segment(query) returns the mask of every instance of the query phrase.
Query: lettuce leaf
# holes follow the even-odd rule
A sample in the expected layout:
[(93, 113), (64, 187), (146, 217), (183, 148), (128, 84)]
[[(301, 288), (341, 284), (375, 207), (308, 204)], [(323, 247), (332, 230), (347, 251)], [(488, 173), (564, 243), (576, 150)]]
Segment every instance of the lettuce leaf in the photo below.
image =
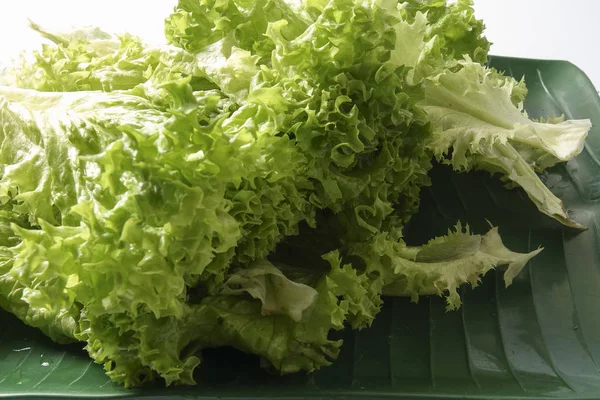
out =
[(302, 370), (311, 371), (330, 364), (337, 357), (342, 341), (329, 339), (330, 331), (343, 329), (348, 308), (335, 296), (335, 284), (327, 277), (323, 277), (315, 288), (317, 294), (315, 303), (310, 312), (300, 321), (296, 322), (287, 315), (275, 314), (264, 316), (261, 311), (262, 305), (260, 301), (237, 296), (209, 296), (195, 310), (196, 328), (201, 331), (197, 338), (197, 344), (200, 348), (224, 346), (231, 346), (245, 352), (259, 355), (267, 361), (269, 365), (281, 373), (292, 373)]
[(483, 22), (475, 17), (472, 0), (459, 0), (451, 2), (432, 0), (408, 0), (400, 4), (400, 8), (405, 15), (405, 19), (410, 21), (414, 18), (418, 18), (418, 14), (426, 15), (427, 19), (424, 41), (429, 42), (435, 38), (440, 41), (439, 46), (441, 58), (445, 60), (452, 60), (461, 59), (466, 55), (475, 61), (482, 64), (486, 62), (491, 43), (487, 40), (483, 34), (485, 27)]
[(534, 173), (571, 159), (580, 153), (591, 124), (589, 120), (565, 121), (559, 118), (551, 118), (544, 121), (532, 121), (523, 110), (522, 103), (527, 91), (523, 80), (519, 82), (483, 65), (489, 46), (484, 38), (479, 39), (484, 26), (473, 16), (469, 1), (461, 1), (449, 6), (442, 2), (416, 2), (408, 1), (400, 7), (406, 17), (395, 25), (397, 41), (402, 44), (391, 52), (391, 63), (411, 67), (407, 78), (414, 83), (424, 83), (425, 99), (419, 103), (435, 126), (437, 133), (430, 146), (437, 159), (445, 161), (458, 171), (466, 171), (474, 168), (500, 174), (514, 185), (521, 186), (539, 210), (567, 226), (582, 229), (581, 225), (571, 219), (561, 203)]
[(493, 268), (503, 265), (509, 265), (503, 277), (508, 287), (531, 258), (541, 252), (541, 248), (526, 254), (513, 252), (505, 247), (499, 235), (497, 228), (493, 228), (484, 235), (471, 234), (468, 226), (463, 228), (459, 222), (454, 229), (449, 231), (447, 236), (434, 238), (423, 246), (413, 247), (406, 246), (402, 241), (394, 241), (384, 234), (378, 235), (370, 243), (357, 243), (350, 247), (349, 252), (354, 256), (360, 257), (366, 265), (367, 275), (378, 270), (377, 279), (383, 282), (382, 294), (390, 296), (410, 296), (414, 302), (422, 295), (445, 295), (448, 311), (460, 308), (461, 302), (458, 290), (459, 286), (466, 282), (475, 288), (483, 276)]
[(260, 0), (251, 2), (234, 0), (226, 1), (217, 1), (211, 0), (199, 2), (191, 0), (180, 0), (173, 13), (166, 18), (164, 31), (167, 39), (172, 43), (182, 48), (194, 53), (207, 47), (232, 34), (241, 49), (251, 51), (261, 57), (268, 57), (274, 48), (274, 44), (264, 36), (270, 24), (280, 21), (285, 21), (284, 33), (286, 37), (292, 39), (305, 31), (312, 20), (303, 8), (295, 8), (293, 3), (280, 0), (272, 1)]
[(30, 27), (54, 43), (43, 44), (42, 49), (31, 54), (23, 54), (18, 62), (0, 75), (0, 84), (42, 91), (66, 91), (99, 90), (109, 91), (130, 89), (147, 80), (159, 63), (160, 52), (158, 48), (145, 46), (140, 38), (128, 34), (118, 37), (107, 33), (98, 28), (87, 28), (65, 33), (56, 33), (48, 31), (31, 21)]
[(218, 292), (225, 295), (237, 295), (248, 292), (253, 298), (260, 300), (262, 304), (261, 315), (280, 314), (288, 315), (291, 319), (297, 322), (301, 321), (304, 312), (312, 307), (318, 294), (316, 290), (307, 285), (291, 281), (283, 273), (267, 260), (260, 260), (243, 269), (230, 274)]
[[(530, 120), (520, 104), (514, 105), (514, 90), (520, 86), (514, 79), (500, 76), (467, 58), (457, 63), (458, 70), (447, 70), (426, 81), (426, 98), (421, 104), (438, 129), (438, 134), (431, 145), (437, 158), (451, 164), (456, 171), (464, 171), (474, 168), (502, 174), (505, 179), (521, 186), (540, 211), (566, 225), (577, 228), (582, 227), (570, 218), (562, 203), (541, 181), (534, 172), (573, 158), (582, 151), (584, 141), (591, 127), (590, 120), (536, 122)], [(445, 157), (452, 149), (450, 159)]]

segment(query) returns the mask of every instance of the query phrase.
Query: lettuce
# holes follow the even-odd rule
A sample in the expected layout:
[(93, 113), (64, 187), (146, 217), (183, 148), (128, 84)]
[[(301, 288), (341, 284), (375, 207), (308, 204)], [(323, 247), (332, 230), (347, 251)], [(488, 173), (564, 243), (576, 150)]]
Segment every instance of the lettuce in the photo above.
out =
[(435, 123), (440, 132), (432, 146), (437, 157), (442, 160), (452, 147), (452, 156), (447, 161), (455, 170), (462, 171), (474, 168), (502, 174), (505, 179), (521, 187), (541, 212), (568, 226), (577, 228), (582, 227), (570, 218), (562, 203), (541, 181), (535, 172), (568, 160), (580, 153), (592, 123), (588, 120), (540, 122), (531, 121), (523, 111), (522, 104), (513, 105), (513, 91), (520, 86), (514, 79), (500, 76), (467, 58), (456, 63), (461, 68), (457, 71), (446, 70), (428, 80), (426, 87), (426, 98), (421, 104)]
[(287, 315), (296, 322), (302, 321), (303, 313), (313, 305), (318, 295), (317, 291), (308, 285), (295, 282), (289, 279), (277, 268), (267, 260), (261, 260), (231, 274), (219, 292), (226, 295), (237, 295), (245, 292), (262, 302), (261, 315), (280, 314)]
[(41, 50), (30, 54), (24, 54), (18, 62), (6, 71), (0, 79), (5, 84), (42, 91), (121, 90), (129, 89), (145, 81), (158, 64), (160, 52), (156, 49), (145, 46), (140, 38), (126, 34), (118, 38), (98, 28), (87, 28), (65, 33), (50, 32), (32, 22), (30, 27), (54, 43), (43, 45)]
[[(437, 159), (451, 165), (455, 171), (485, 170), (493, 174), (498, 173), (511, 185), (521, 187), (540, 211), (567, 226), (582, 229), (581, 225), (571, 219), (561, 201), (546, 187), (535, 173), (577, 156), (582, 150), (585, 139), (591, 127), (590, 120), (565, 121), (560, 118), (551, 118), (544, 121), (531, 121), (523, 108), (523, 101), (527, 91), (524, 81), (519, 82), (483, 65), (489, 45), (483, 38), (478, 39), (483, 29), (481, 23), (474, 21), (469, 1), (458, 1), (440, 13), (440, 3), (429, 4), (422, 9), (415, 8), (415, 3), (408, 1), (402, 5), (411, 18), (399, 21), (396, 27), (396, 39), (403, 44), (392, 51), (390, 61), (396, 65), (412, 67), (407, 77), (410, 82), (423, 84), (426, 98), (419, 103), (435, 127), (436, 132), (429, 146)], [(471, 50), (462, 49), (465, 39)], [(457, 54), (453, 44), (462, 50)]]
[(383, 303), (383, 295), (420, 297), (435, 294), (445, 296), (450, 310), (461, 306), (457, 288), (466, 282), (474, 286), (490, 269), (506, 264), (505, 282), (508, 286), (539, 249), (525, 255), (506, 249), (495, 227), (482, 236), (460, 226), (418, 248), (405, 245), (402, 229), (418, 209), (421, 188), (430, 184), (428, 175), (435, 157), (461, 171), (476, 168), (502, 174), (507, 181), (522, 187), (541, 211), (569, 226), (577, 227), (557, 199), (541, 182), (535, 173), (578, 155), (590, 125), (589, 121), (531, 121), (522, 109), (526, 86), (484, 66), (489, 45), (468, 1), (411, 0), (247, 1), (180, 0), (163, 27), (170, 45), (153, 47), (130, 35), (116, 37), (94, 28), (55, 34), (32, 23), (32, 27), (52, 42), (31, 56), (24, 56), (0, 76), (0, 273), (0, 306), (60, 343), (79, 341), (113, 381), (134, 387), (159, 378), (168, 384), (192, 384), (204, 348), (230, 346), (262, 357), (264, 367), (283, 373), (311, 371), (332, 363), (343, 342), (331, 338), (332, 331), (370, 327)]
[(468, 226), (463, 229), (459, 222), (454, 230), (449, 230), (447, 236), (435, 238), (423, 246), (411, 247), (391, 241), (385, 236), (375, 237), (373, 243), (355, 246), (352, 250), (353, 254), (360, 256), (368, 263), (374, 263), (380, 265), (366, 268), (376, 268), (384, 271), (390, 276), (385, 279), (385, 285), (382, 290), (383, 295), (396, 296), (409, 296), (417, 302), (419, 295), (447, 293), (446, 297), (448, 310), (458, 309), (461, 303), (457, 288), (466, 281), (473, 287), (477, 286), (482, 276), (493, 268), (502, 265), (509, 265), (503, 277), (508, 287), (531, 258), (538, 254), (542, 248), (526, 254), (512, 252), (504, 246), (496, 227), (484, 235), (471, 234)]

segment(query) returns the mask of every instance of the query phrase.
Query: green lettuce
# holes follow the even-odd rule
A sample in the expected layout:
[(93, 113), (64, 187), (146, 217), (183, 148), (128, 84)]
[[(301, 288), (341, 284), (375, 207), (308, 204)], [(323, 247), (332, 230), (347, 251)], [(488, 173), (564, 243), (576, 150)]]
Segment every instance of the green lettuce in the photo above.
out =
[(489, 46), (486, 40), (467, 40), (471, 51), (461, 50), (457, 56), (453, 43), (461, 49), (465, 39), (482, 31), (482, 24), (474, 21), (469, 1), (458, 1), (443, 12), (436, 8), (444, 2), (428, 4), (422, 9), (416, 8), (413, 2), (409, 1), (401, 7), (411, 17), (396, 24), (396, 40), (403, 44), (392, 51), (390, 61), (397, 65), (411, 67), (407, 77), (411, 83), (421, 83), (425, 90), (425, 99), (419, 103), (435, 127), (436, 133), (429, 146), (438, 160), (450, 164), (456, 171), (485, 170), (493, 174), (498, 173), (513, 186), (520, 186), (541, 212), (570, 227), (584, 228), (570, 218), (562, 203), (542, 182), (535, 173), (577, 156), (582, 151), (584, 142), (591, 127), (590, 120), (565, 121), (560, 118), (549, 118), (544, 121), (532, 121), (523, 109), (523, 103), (527, 90), (523, 79), (519, 82), (483, 65)]
[(147, 80), (159, 63), (160, 52), (155, 48), (145, 46), (140, 38), (127, 34), (117, 37), (97, 28), (87, 28), (64, 33), (50, 32), (32, 22), (30, 27), (53, 43), (42, 45), (42, 49), (31, 54), (24, 53), (18, 62), (0, 76), (0, 83), (8, 85), (42, 91), (121, 90), (130, 89)]
[(380, 264), (373, 268), (387, 270), (390, 275), (385, 281), (382, 294), (392, 296), (410, 296), (414, 302), (421, 295), (446, 295), (448, 311), (459, 308), (461, 304), (460, 297), (457, 290), (462, 283), (467, 282), (473, 287), (477, 286), (482, 276), (492, 269), (502, 265), (509, 266), (504, 274), (505, 285), (509, 286), (531, 258), (540, 253), (541, 248), (529, 253), (515, 253), (506, 248), (502, 242), (497, 228), (493, 228), (484, 235), (471, 234), (468, 226), (463, 229), (459, 223), (454, 230), (450, 230), (447, 236), (435, 238), (423, 246), (411, 247), (390, 241), (385, 237), (377, 237), (372, 244), (356, 245), (352, 250), (353, 254), (363, 257), (366, 262)]
[(568, 160), (579, 154), (583, 148), (584, 141), (591, 127), (590, 120), (538, 122), (530, 120), (522, 108), (522, 103), (515, 105), (513, 91), (520, 86), (514, 79), (501, 76), (468, 59), (458, 62), (459, 71), (446, 70), (428, 80), (426, 86), (426, 98), (421, 104), (440, 131), (432, 145), (435, 155), (441, 160), (452, 148), (452, 155), (447, 161), (455, 170), (464, 171), (474, 168), (502, 174), (505, 179), (523, 188), (529, 197), (540, 211), (568, 226), (579, 228), (579, 224), (570, 218), (561, 201), (544, 185), (535, 172)]
[(267, 315), (279, 313), (288, 315), (293, 320), (297, 322), (302, 320), (303, 313), (313, 305), (318, 295), (317, 291), (310, 286), (290, 280), (283, 273), (267, 260), (260, 260), (243, 269), (230, 274), (219, 293), (226, 295), (235, 295), (246, 293), (262, 302), (261, 315)]
[(523, 255), (506, 249), (496, 228), (481, 236), (459, 226), (419, 247), (406, 246), (402, 229), (418, 209), (421, 188), (427, 187), (434, 157), (461, 171), (476, 168), (498, 173), (525, 190), (539, 210), (576, 228), (558, 199), (544, 186), (535, 173), (579, 154), (590, 121), (531, 121), (522, 109), (526, 86), (484, 66), (490, 44), (482, 35), (484, 24), (475, 18), (470, 1), (411, 0), (247, 1), (180, 0), (163, 27), (169, 46), (150, 46), (130, 35), (115, 37), (95, 28), (55, 34), (32, 23), (32, 27), (52, 42), (30, 56), (24, 56), (0, 76), (0, 273), (0, 306), (60, 343), (81, 341), (95, 363), (102, 364), (110, 378), (129, 387), (160, 379), (169, 384), (192, 384), (204, 348), (230, 346), (261, 357), (263, 366), (281, 373), (312, 371), (334, 362), (342, 344), (330, 332), (370, 327), (387, 296), (445, 295), (450, 310), (460, 306), (459, 286), (467, 282), (474, 286), (491, 269), (506, 264), (505, 283), (509, 284), (540, 249)]

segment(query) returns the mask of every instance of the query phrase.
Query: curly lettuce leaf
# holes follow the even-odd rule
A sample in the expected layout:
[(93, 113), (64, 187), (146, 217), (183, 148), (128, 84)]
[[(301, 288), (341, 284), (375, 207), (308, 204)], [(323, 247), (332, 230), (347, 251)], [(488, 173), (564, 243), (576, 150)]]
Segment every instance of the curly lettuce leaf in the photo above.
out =
[(497, 228), (493, 228), (484, 235), (471, 234), (467, 225), (464, 229), (459, 223), (454, 230), (449, 230), (448, 235), (432, 239), (426, 245), (415, 247), (406, 246), (402, 241), (393, 241), (384, 234), (376, 236), (371, 242), (354, 244), (349, 250), (350, 254), (361, 258), (366, 265), (367, 274), (374, 271), (379, 271), (378, 278), (384, 281), (382, 294), (392, 296), (410, 296), (414, 302), (422, 295), (446, 295), (447, 310), (457, 309), (461, 304), (458, 288), (464, 283), (468, 283), (475, 287), (483, 276), (490, 270), (501, 265), (509, 265), (503, 277), (508, 287), (530, 259), (543, 250), (541, 248), (526, 254), (513, 252), (505, 247), (499, 235)]
[(398, 8), (398, 20), (394, 27), (396, 39), (396, 45), (391, 52), (391, 62), (397, 65), (403, 65), (411, 68), (408, 77), (409, 81), (416, 84), (427, 78), (445, 70), (457, 60), (467, 57), (482, 65), (486, 63), (490, 44), (483, 35), (484, 25), (481, 20), (475, 18), (471, 0), (461, 0), (449, 3), (445, 1), (427, 0), (409, 0), (398, 3), (389, 3), (390, 8)]
[[(571, 220), (561, 201), (547, 189), (533, 169), (542, 169), (573, 158), (581, 152), (584, 141), (591, 127), (591, 121), (584, 120), (536, 122), (529, 119), (521, 104), (514, 105), (515, 97), (521, 96), (519, 84), (514, 79), (502, 76), (467, 58), (457, 64), (458, 70), (448, 70), (426, 80), (426, 98), (421, 104), (439, 132), (431, 145), (436, 157), (452, 165), (455, 170), (464, 171), (474, 168), (502, 174), (505, 178), (523, 188), (529, 197), (541, 212), (568, 226), (580, 228), (579, 224)], [(451, 150), (451, 156), (446, 159)]]
[(456, 60), (468, 56), (476, 62), (483, 64), (487, 62), (487, 57), (491, 44), (483, 34), (485, 27), (483, 21), (476, 18), (472, 0), (458, 0), (453, 2), (433, 0), (408, 0), (400, 2), (399, 8), (404, 12), (406, 20), (411, 20), (421, 14), (428, 16), (424, 39), (428, 42), (435, 38), (440, 41), (440, 54), (444, 60)]
[(232, 36), (240, 48), (254, 53), (261, 57), (269, 56), (275, 45), (264, 36), (269, 24), (279, 21), (285, 21), (284, 36), (291, 39), (299, 35), (306, 30), (311, 20), (303, 7), (294, 7), (293, 3), (281, 0), (269, 1), (263, 0), (248, 2), (235, 0), (219, 1), (209, 0), (200, 2), (191, 0), (180, 0), (173, 13), (166, 18), (164, 29), (166, 38), (172, 43), (191, 52), (196, 52), (228, 36)]
[(327, 276), (334, 286), (334, 293), (342, 299), (340, 305), (348, 315), (347, 320), (354, 329), (359, 329), (370, 326), (378, 313), (383, 303), (379, 291), (375, 290), (369, 281), (369, 277), (364, 273), (353, 268), (352, 263), (343, 264), (339, 250), (335, 250), (326, 254), (322, 258), (330, 264), (331, 270)]
[(323, 277), (315, 288), (317, 294), (315, 302), (309, 313), (300, 321), (295, 321), (287, 315), (277, 314), (262, 316), (262, 302), (238, 296), (212, 296), (205, 298), (195, 310), (197, 326), (201, 333), (196, 338), (198, 348), (226, 346), (231, 346), (242, 351), (258, 355), (265, 359), (274, 369), (281, 373), (293, 373), (301, 370), (310, 371), (329, 365), (337, 357), (342, 341), (329, 339), (330, 331), (343, 329), (348, 309), (336, 296), (334, 282), (327, 277)]
[(0, 76), (0, 84), (42, 91), (69, 91), (98, 90), (109, 91), (130, 89), (147, 80), (159, 64), (161, 53), (159, 48), (146, 46), (140, 38), (127, 34), (116, 37), (96, 28), (81, 29), (66, 33), (48, 31), (32, 22), (30, 27), (54, 43), (43, 44), (42, 49), (31, 54), (24, 54)]

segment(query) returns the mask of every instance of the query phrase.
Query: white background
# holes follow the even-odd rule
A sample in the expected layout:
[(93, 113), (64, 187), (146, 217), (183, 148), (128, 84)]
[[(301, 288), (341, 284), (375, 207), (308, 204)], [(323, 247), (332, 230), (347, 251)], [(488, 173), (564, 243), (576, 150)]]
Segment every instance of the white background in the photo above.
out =
[[(568, 60), (580, 67), (600, 90), (600, 0), (475, 0), (476, 14), (486, 22), (488, 39), (493, 42), (491, 54), (520, 57)], [(27, 17), (49, 29), (63, 29), (72, 26), (97, 25), (110, 32), (128, 32), (144, 36), (148, 41), (161, 43), (164, 39), (162, 32), (162, 20), (171, 10), (177, 0), (0, 0), (0, 62), (5, 62), (16, 55), (23, 48), (35, 48), (41, 40), (27, 28)]]

